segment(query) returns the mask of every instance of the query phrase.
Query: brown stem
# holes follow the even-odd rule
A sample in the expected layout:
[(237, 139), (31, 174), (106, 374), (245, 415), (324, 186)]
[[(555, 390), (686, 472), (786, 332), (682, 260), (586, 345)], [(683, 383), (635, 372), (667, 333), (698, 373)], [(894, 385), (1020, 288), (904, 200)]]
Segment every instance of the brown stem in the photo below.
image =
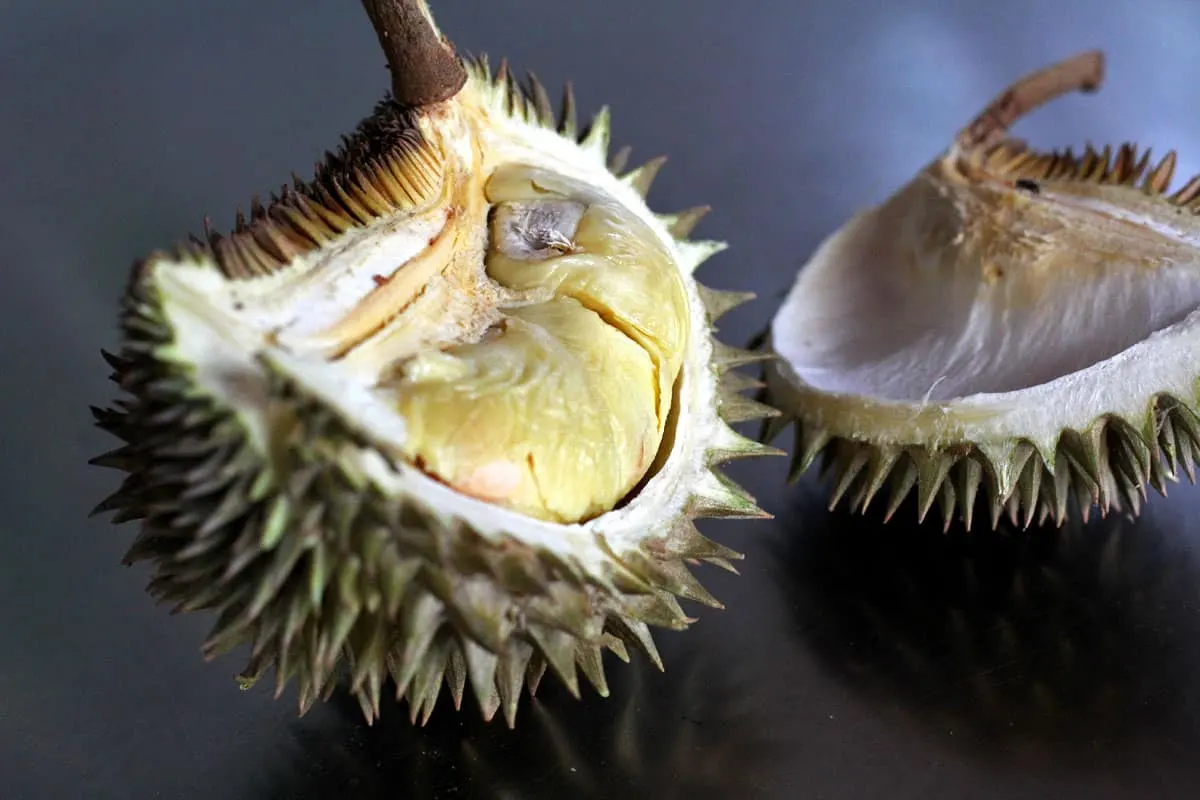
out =
[(1000, 94), (967, 126), (961, 130), (956, 139), (958, 150), (967, 151), (989, 147), (1005, 137), (1009, 128), (1022, 117), (1053, 99), (1072, 91), (1093, 92), (1099, 88), (1104, 78), (1104, 57), (1102, 51), (1084, 52), (1024, 76)]
[(392, 77), (392, 93), (396, 102), (406, 107), (415, 108), (443, 101), (457, 94), (466, 81), (467, 74), (451, 43), (441, 35), (432, 18), (426, 0), (362, 0), (388, 61)]

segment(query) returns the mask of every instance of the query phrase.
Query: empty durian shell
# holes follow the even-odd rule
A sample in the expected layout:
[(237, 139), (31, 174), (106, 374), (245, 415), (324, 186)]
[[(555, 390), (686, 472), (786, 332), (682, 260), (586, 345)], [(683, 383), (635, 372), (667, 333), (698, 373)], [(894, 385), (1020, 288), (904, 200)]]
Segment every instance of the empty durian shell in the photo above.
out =
[(393, 91), (319, 168), (311, 183), (297, 179), (224, 236), (214, 233), (146, 259), (135, 268), (124, 302), (121, 350), (108, 358), (125, 398), (95, 416), (126, 445), (96, 460), (129, 474), (101, 508), (142, 524), (127, 560), (151, 562), (151, 593), (182, 611), (214, 610), (218, 619), (204, 649), (210, 657), (249, 645), (248, 685), (273, 668), (279, 692), (294, 679), (302, 710), (331, 692), (344, 674), (369, 719), (377, 716), (389, 677), (416, 719), (429, 717), (444, 682), (458, 705), (469, 681), (486, 718), (501, 708), (512, 725), (522, 686), (535, 686), (547, 667), (577, 695), (579, 672), (606, 695), (602, 651), (641, 650), (661, 668), (649, 626), (683, 629), (691, 622), (676, 598), (719, 606), (690, 571), (702, 561), (728, 568), (739, 554), (700, 535), (694, 518), (766, 516), (716, 468), (727, 459), (772, 452), (728, 424), (769, 413), (739, 393), (755, 383), (729, 369), (757, 358), (711, 339), (713, 320), (747, 295), (705, 289), (691, 275), (721, 245), (685, 239), (702, 213), (654, 214), (643, 201), (660, 161), (632, 170), (608, 163), (609, 119), (605, 110), (578, 132), (569, 90), (559, 119), (540, 83), (518, 88), (505, 69), (493, 76), (485, 61), (462, 62), (438, 33), (423, 0), (365, 2), (393, 69)]
[(960, 516), (969, 528), (978, 503), (994, 525), (1004, 511), (1018, 524), (1065, 520), (1069, 509), (1139, 512), (1148, 485), (1161, 491), (1183, 471), (1191, 480), (1200, 442), (1196, 387), (1200, 372), (1200, 177), (1168, 193), (1176, 156), (1170, 152), (1156, 164), (1134, 146), (1042, 153), (1008, 137), (1007, 128), (1029, 110), (1069, 91), (1098, 89), (1105, 69), (1102, 54), (1090, 51), (1026, 76), (1009, 88), (960, 133), (951, 147), (884, 203), (857, 215), (818, 247), (770, 324), (765, 344), (776, 357), (766, 369), (768, 401), (785, 412), (764, 431), (766, 442), (795, 422), (794, 478), (819, 458), (833, 476), (833, 500), (861, 510), (880, 494), (891, 512), (913, 491), (921, 518), (937, 503), (947, 523)]

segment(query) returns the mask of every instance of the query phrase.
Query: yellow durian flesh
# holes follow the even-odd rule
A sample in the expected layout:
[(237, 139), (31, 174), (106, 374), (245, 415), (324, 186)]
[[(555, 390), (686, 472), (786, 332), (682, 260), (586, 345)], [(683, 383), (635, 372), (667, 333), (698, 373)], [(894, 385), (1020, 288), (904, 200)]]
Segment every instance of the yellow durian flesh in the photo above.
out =
[(487, 261), (487, 276), (523, 302), (500, 309), (499, 319), (478, 342), (420, 354), (400, 366), (402, 378), (392, 385), (411, 434), (405, 448), (410, 458), (460, 491), (538, 518), (571, 523), (609, 510), (640, 482), (654, 459), (662, 440), (687, 337), (687, 295), (669, 254), (642, 222), (612, 200), (546, 171), (506, 164), (487, 181), (487, 194), (494, 207)]
[(1070, 90), (1095, 90), (1104, 76), (1101, 54), (1086, 53), (1022, 78), (997, 98), (942, 155), (880, 206), (857, 215), (824, 242), (802, 270), (770, 326), (770, 347), (779, 358), (767, 368), (768, 395), (797, 426), (796, 477), (818, 458), (834, 472), (833, 501), (863, 508), (882, 493), (890, 510), (915, 491), (921, 516), (938, 504), (948, 520), (960, 513), (969, 524), (976, 499), (985, 499), (993, 524), (1005, 510), (1017, 522), (1065, 518), (1069, 501), (1089, 507), (1138, 509), (1146, 484), (1159, 488), (1189, 468), (1200, 432), (1195, 413), (1200, 365), (1200, 271), (1196, 270), (1200, 233), (1195, 204), (1200, 182), (1192, 180), (1172, 195), (1166, 194), (1176, 160), (1171, 152), (1156, 165), (1130, 145), (1083, 152), (1039, 152), (1008, 136), (1007, 128), (1029, 110)]

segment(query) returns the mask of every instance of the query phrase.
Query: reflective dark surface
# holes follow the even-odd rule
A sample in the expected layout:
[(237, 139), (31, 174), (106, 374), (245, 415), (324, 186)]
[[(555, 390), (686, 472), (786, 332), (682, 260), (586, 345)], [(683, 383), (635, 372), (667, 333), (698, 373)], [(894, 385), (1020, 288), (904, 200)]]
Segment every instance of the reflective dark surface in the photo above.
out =
[[(226, 226), (236, 206), (304, 169), (368, 110), (387, 82), (383, 59), (357, 1), (214, 0), (208, 4), (64, 0), (0, 5), (0, 282), (0, 448), (0, 631), (0, 795), (7, 798), (638, 797), (787, 798), (1200, 797), (1200, 570), (1196, 488), (1176, 487), (1135, 522), (1117, 518), (1057, 531), (973, 533), (914, 525), (911, 506), (890, 523), (825, 511), (819, 482), (786, 488), (782, 459), (733, 469), (777, 518), (769, 523), (708, 523), (705, 532), (747, 553), (738, 576), (702, 571), (727, 611), (699, 610), (691, 632), (658, 635), (667, 670), (611, 664), (612, 697), (574, 700), (550, 681), (521, 709), (515, 733), (443, 704), (427, 728), (413, 729), (402, 706), (369, 729), (352, 704), (336, 699), (298, 720), (292, 694), (273, 702), (268, 688), (241, 693), (233, 679), (240, 659), (204, 664), (197, 649), (210, 620), (168, 616), (144, 595), (145, 571), (117, 566), (133, 532), (86, 516), (117, 478), (84, 463), (110, 443), (91, 427), (87, 406), (111, 397), (98, 347), (113, 345), (116, 302), (133, 258), (197, 228), (206, 212)], [(701, 269), (707, 284), (757, 290), (761, 299), (726, 318), (725, 338), (743, 342), (765, 322), (803, 257), (853, 210), (882, 198), (926, 162), (993, 93), (1024, 71), (1094, 45), (1109, 52), (1108, 84), (1097, 97), (1071, 97), (1031, 118), (1018, 132), (1046, 146), (1131, 139), (1181, 151), (1179, 174), (1200, 168), (1200, 52), (1194, 45), (1200, 10), (1195, 3), (831, 3), (613, 0), (607, 3), (437, 0), (438, 21), (462, 50), (504, 55), (552, 85), (573, 79), (584, 107), (613, 104), (615, 143), (672, 156), (651, 197), (656, 208), (714, 205), (698, 233), (734, 245)]]

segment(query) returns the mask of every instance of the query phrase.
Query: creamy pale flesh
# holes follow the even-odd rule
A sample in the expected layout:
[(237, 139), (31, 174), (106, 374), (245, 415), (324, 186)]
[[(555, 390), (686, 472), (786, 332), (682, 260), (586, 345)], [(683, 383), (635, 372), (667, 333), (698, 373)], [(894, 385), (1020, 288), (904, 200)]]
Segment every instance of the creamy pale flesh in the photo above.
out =
[(485, 187), (491, 210), (485, 271), (506, 299), (479, 340), (421, 352), (399, 364), (397, 377), (390, 386), (408, 431), (404, 454), (426, 471), (465, 493), (545, 520), (577, 522), (611, 509), (642, 480), (660, 446), (687, 335), (687, 296), (667, 250), (646, 226), (612, 199), (594, 194), (545, 172), (512, 164), (497, 171)]
[(264, 350), (305, 385), (370, 429), (378, 447), (464, 494), (544, 521), (579, 523), (616, 508), (645, 478), (660, 452), (689, 335), (690, 302), (679, 266), (661, 235), (597, 181), (523, 163), (520, 150), (499, 153), (487, 145), (465, 147), (452, 124), (442, 134), (430, 128), (428, 149), (413, 159), (436, 167), (440, 182), (416, 202), (290, 260), (286, 268), (251, 280), (228, 281), (212, 267), (172, 271), (173, 312), (203, 323), (228, 349), (205, 346), (206, 380), (234, 391), (239, 370), (259, 371), (253, 355)]
[(1200, 306), (1200, 272), (1195, 261), (1200, 234), (1194, 213), (1132, 187), (1078, 182), (1046, 182), (1022, 189), (998, 182), (971, 182), (944, 171), (939, 161), (883, 205), (858, 216), (826, 241), (801, 273), (773, 328), (774, 347), (806, 384), (823, 391), (905, 402), (944, 402), (972, 395), (1012, 391), (1038, 385), (1092, 366), (1181, 321)]

